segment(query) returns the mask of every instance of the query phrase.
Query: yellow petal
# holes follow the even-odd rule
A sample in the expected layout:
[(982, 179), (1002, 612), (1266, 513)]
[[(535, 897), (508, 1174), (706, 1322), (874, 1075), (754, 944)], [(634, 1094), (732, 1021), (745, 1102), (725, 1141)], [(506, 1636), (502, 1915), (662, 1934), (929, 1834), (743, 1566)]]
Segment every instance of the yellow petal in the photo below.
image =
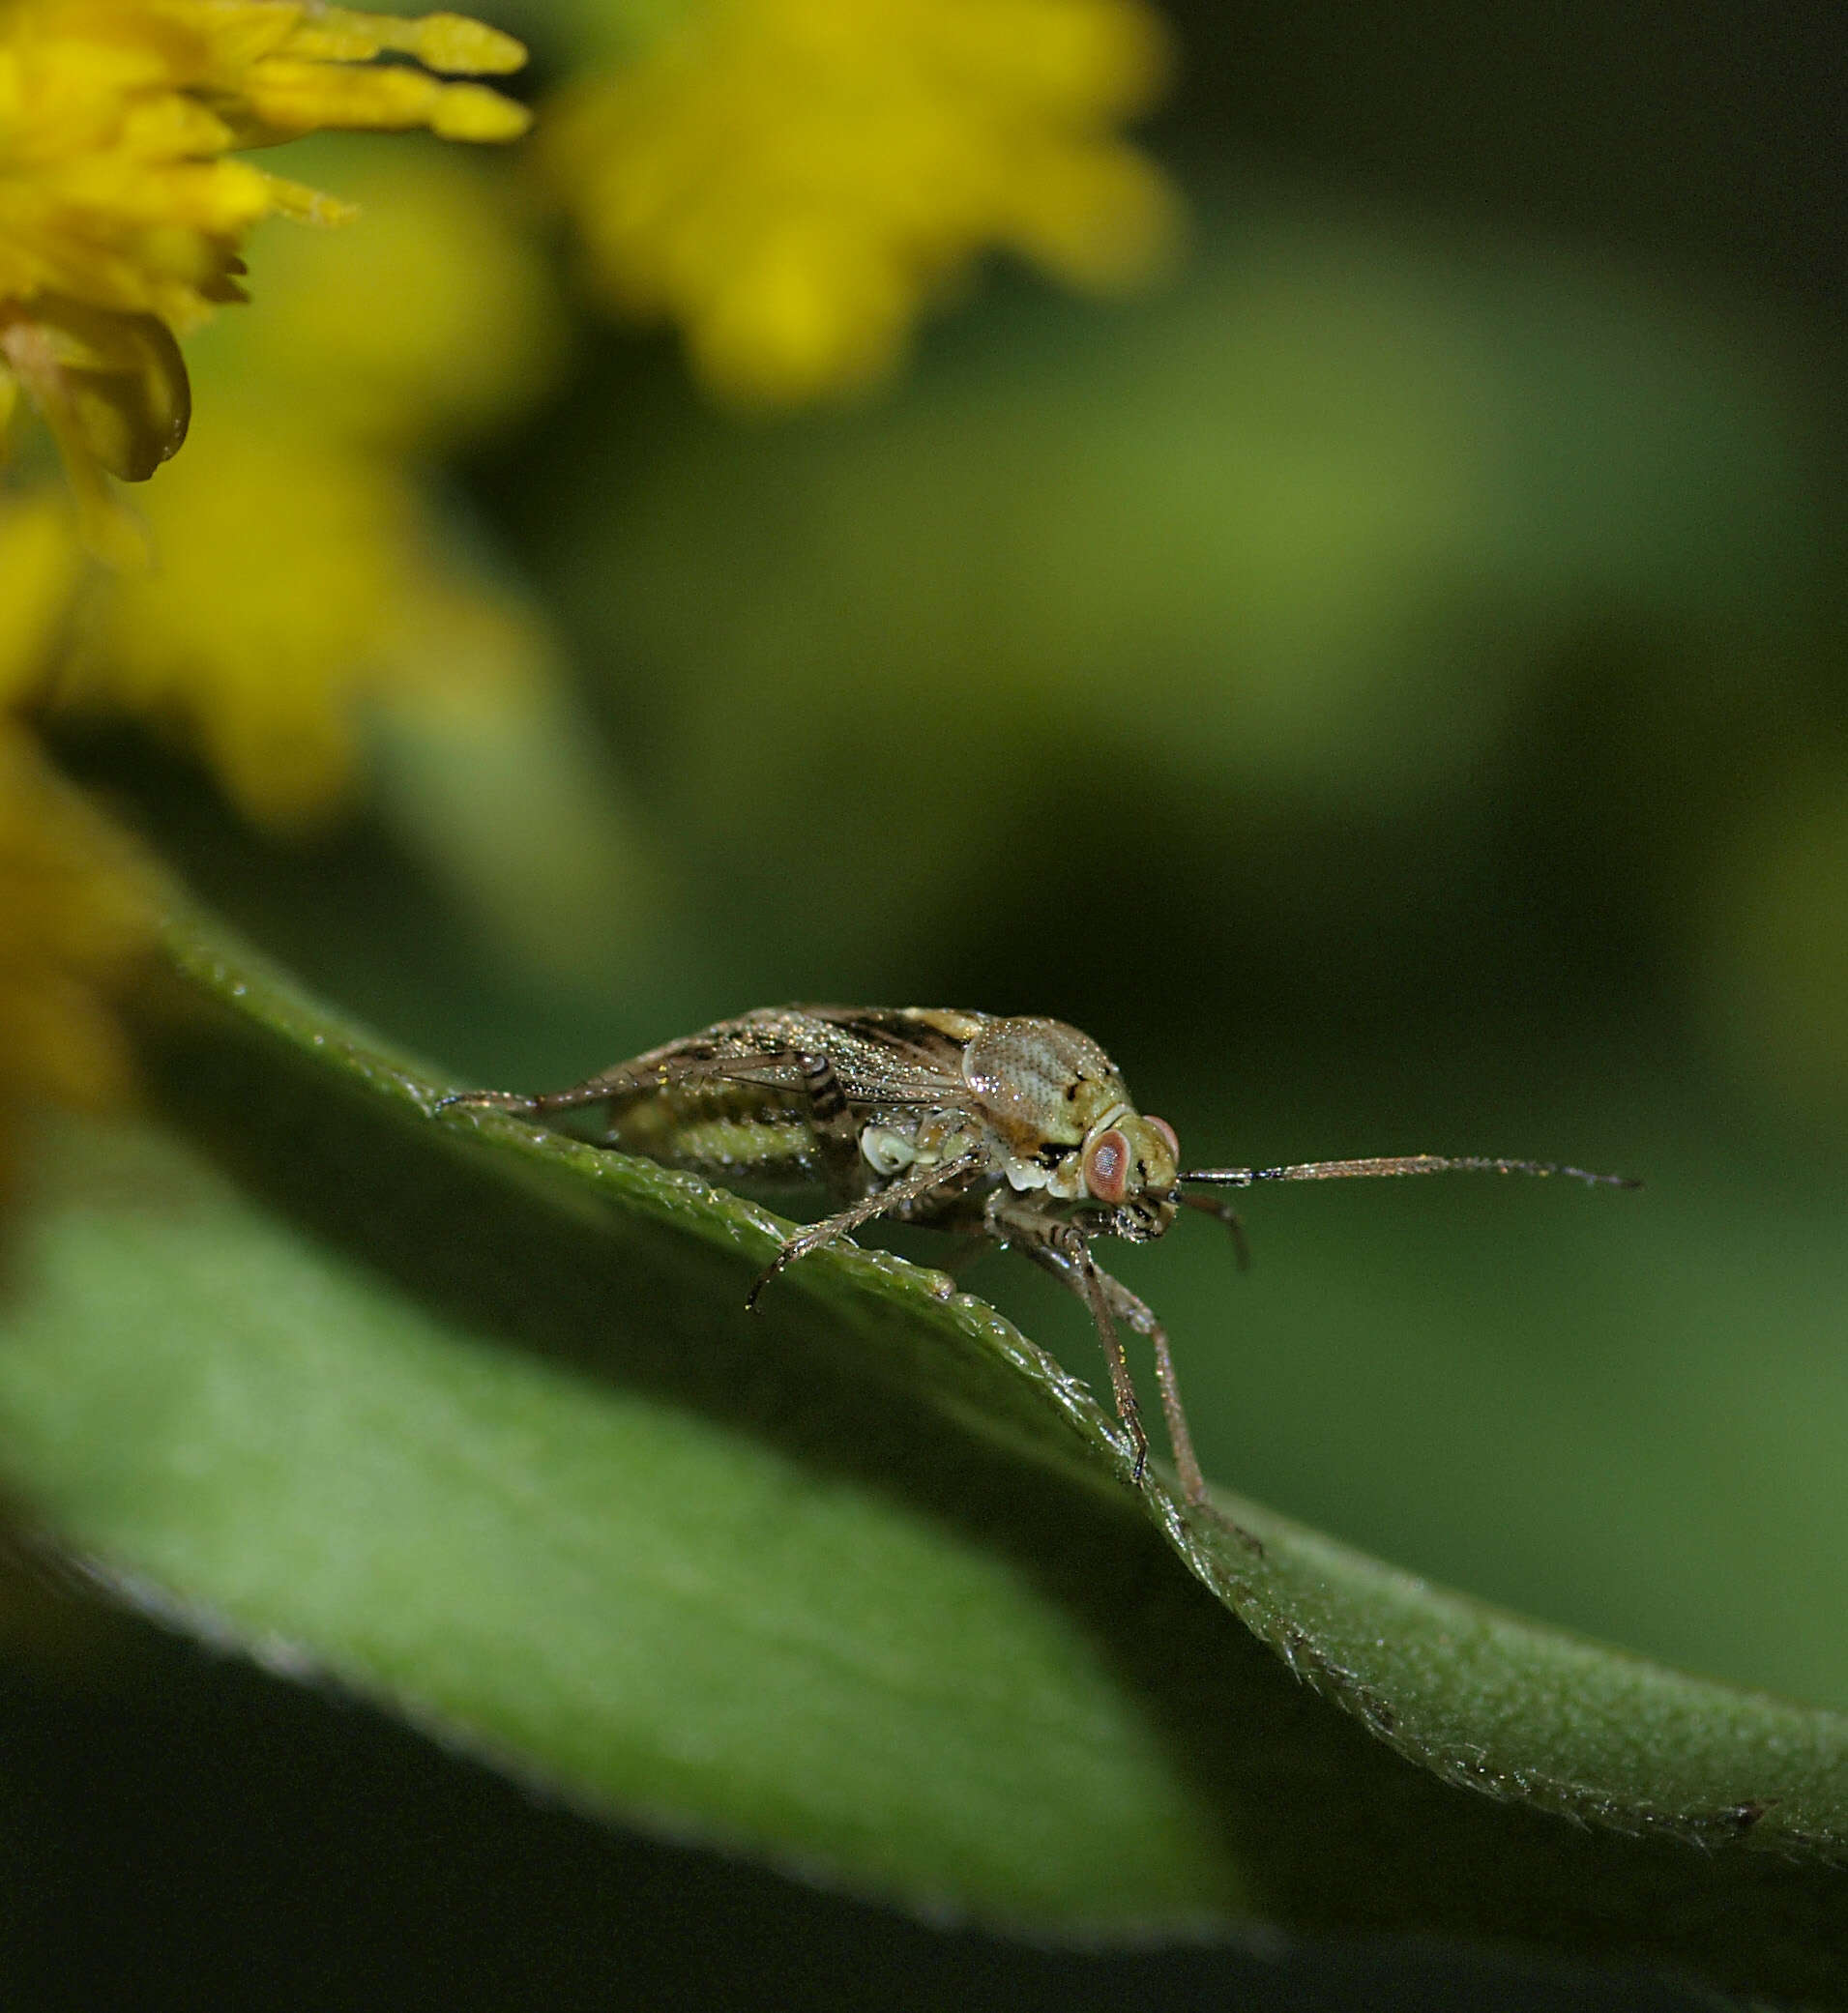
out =
[(406, 68), (346, 68), (279, 57), (254, 65), (247, 80), (247, 99), (257, 118), (279, 133), (304, 133), (328, 128), (408, 130), (425, 127), (442, 137), (498, 141), (520, 137), (532, 120), (526, 108), (481, 85), (442, 83), (422, 72)]
[(452, 74), (507, 74), (521, 69), (527, 60), (527, 48), (513, 37), (457, 14), (442, 13), (412, 18), (330, 8), (308, 16), (287, 43), (292, 53), (343, 61), (363, 59), (387, 49), (413, 55), (431, 70)]

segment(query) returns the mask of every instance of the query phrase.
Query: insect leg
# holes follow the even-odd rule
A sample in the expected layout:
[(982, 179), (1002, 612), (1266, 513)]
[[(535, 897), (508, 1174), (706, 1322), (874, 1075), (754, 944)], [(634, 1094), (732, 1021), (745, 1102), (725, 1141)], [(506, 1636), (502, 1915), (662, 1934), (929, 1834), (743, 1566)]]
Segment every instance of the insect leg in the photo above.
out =
[(536, 1099), (524, 1094), (501, 1091), (452, 1092), (437, 1099), (431, 1110), (438, 1114), (456, 1107), (498, 1109), (525, 1112), (535, 1109)]
[(787, 1266), (879, 1216), (899, 1211), (945, 1183), (950, 1182), (974, 1170), (982, 1156), (971, 1152), (936, 1165), (916, 1167), (890, 1184), (866, 1196), (836, 1215), (810, 1225), (784, 1241), (772, 1262), (751, 1287), (745, 1304), (754, 1310), (763, 1288)]
[(457, 1106), (498, 1109), (538, 1117), (601, 1104), (610, 1105), (612, 1120), (618, 1107), (687, 1084), (737, 1082), (800, 1092), (807, 1089), (811, 1059), (791, 1048), (760, 1045), (720, 1030), (719, 1035), (704, 1035), (666, 1044), (559, 1091), (530, 1094), (501, 1091), (456, 1092), (436, 1100), (436, 1113)]
[(1111, 1275), (1097, 1269), (1096, 1276), (1111, 1313), (1147, 1338), (1153, 1351), (1159, 1388), (1176, 1468), (1188, 1502), (1203, 1505), (1208, 1500), (1206, 1484), (1191, 1441), (1165, 1330), (1147, 1304)]
[(1212, 1216), (1226, 1226), (1234, 1245), (1238, 1269), (1242, 1271), (1249, 1269), (1250, 1256), (1242, 1219), (1236, 1209), (1224, 1199), (1209, 1195), (1183, 1193), (1178, 1197), (1184, 1206)]
[(1001, 1213), (995, 1219), (998, 1235), (1070, 1287), (1091, 1309), (1109, 1370), (1115, 1403), (1134, 1462), (1133, 1478), (1139, 1486), (1145, 1473), (1149, 1444), (1139, 1415), (1139, 1405), (1125, 1348), (1113, 1321), (1106, 1287), (1115, 1285), (1095, 1264), (1083, 1236), (1071, 1224), (1047, 1225), (1041, 1219), (1012, 1219)]
[(542, 1116), (601, 1103), (616, 1103), (660, 1090), (671, 1082), (693, 1073), (696, 1065), (703, 1074), (712, 1074), (710, 1064), (692, 1065), (674, 1060), (641, 1060), (610, 1068), (581, 1083), (556, 1092), (531, 1094), (503, 1091), (454, 1092), (436, 1101), (436, 1113), (459, 1106), (506, 1110), (524, 1115)]
[(860, 1153), (860, 1129), (831, 1057), (815, 1052), (800, 1052), (794, 1058), (808, 1106), (807, 1116), (818, 1148), (835, 1184), (852, 1194), (855, 1175), (863, 1171)]

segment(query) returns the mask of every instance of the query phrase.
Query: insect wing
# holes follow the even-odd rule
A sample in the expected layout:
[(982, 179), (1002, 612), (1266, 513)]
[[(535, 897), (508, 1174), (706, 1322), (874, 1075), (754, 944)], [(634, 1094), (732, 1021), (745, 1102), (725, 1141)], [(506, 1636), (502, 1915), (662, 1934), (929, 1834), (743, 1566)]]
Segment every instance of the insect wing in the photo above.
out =
[(806, 1006), (783, 1009), (776, 1018), (785, 1024), (791, 1048), (828, 1057), (849, 1105), (865, 1112), (903, 1107), (974, 1111), (977, 1103), (961, 1075), (962, 1055), (969, 1037), (984, 1017), (938, 1010)]

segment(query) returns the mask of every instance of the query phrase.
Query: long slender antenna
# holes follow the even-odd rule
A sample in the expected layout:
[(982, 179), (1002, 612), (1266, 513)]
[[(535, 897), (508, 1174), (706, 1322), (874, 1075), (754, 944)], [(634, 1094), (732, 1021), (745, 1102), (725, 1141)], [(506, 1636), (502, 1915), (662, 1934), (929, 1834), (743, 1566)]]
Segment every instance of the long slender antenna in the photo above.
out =
[(1561, 1176), (1589, 1183), (1635, 1189), (1644, 1185), (1639, 1180), (1563, 1165), (1495, 1157), (1410, 1155), (1321, 1161), (1265, 1168), (1229, 1168), (1182, 1172), (1177, 1179), (1184, 1183), (1243, 1188), (1268, 1182), (1304, 1182), (1357, 1178), (1390, 1178), (1464, 1171), (1528, 1175), (1538, 1177)]

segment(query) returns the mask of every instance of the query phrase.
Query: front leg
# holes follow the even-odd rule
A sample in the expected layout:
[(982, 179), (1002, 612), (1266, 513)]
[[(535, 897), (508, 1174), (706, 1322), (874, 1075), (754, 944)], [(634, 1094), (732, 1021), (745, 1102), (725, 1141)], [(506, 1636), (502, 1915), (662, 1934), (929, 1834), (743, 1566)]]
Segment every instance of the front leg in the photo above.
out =
[(1090, 1307), (1109, 1371), (1115, 1403), (1133, 1462), (1133, 1480), (1139, 1486), (1145, 1473), (1150, 1442), (1139, 1417), (1139, 1403), (1124, 1347), (1112, 1318), (1108, 1288), (1116, 1285), (1094, 1264), (1085, 1237), (1072, 1225), (1026, 1213), (1013, 1214), (1007, 1210), (1005, 1191), (996, 1191), (1002, 1207), (989, 1209), (989, 1224), (997, 1239), (1012, 1245), (1070, 1287)]
[(1194, 1505), (1205, 1505), (1209, 1502), (1206, 1482), (1194, 1452), (1165, 1330), (1147, 1304), (1111, 1275), (1098, 1269), (1096, 1275), (1111, 1312), (1149, 1340), (1154, 1357), (1158, 1385), (1176, 1467), (1186, 1499)]
[(1048, 1222), (1030, 1213), (1010, 1214), (1006, 1199), (991, 1212), (994, 1231), (1070, 1286), (1091, 1308), (1108, 1362), (1117, 1408), (1135, 1458), (1135, 1479), (1141, 1481), (1148, 1444), (1127, 1357), (1114, 1322), (1123, 1320), (1150, 1342), (1175, 1466), (1187, 1502), (1197, 1506), (1208, 1503), (1208, 1490), (1192, 1444), (1165, 1330), (1145, 1302), (1098, 1266), (1091, 1256), (1087, 1240), (1074, 1225)]

